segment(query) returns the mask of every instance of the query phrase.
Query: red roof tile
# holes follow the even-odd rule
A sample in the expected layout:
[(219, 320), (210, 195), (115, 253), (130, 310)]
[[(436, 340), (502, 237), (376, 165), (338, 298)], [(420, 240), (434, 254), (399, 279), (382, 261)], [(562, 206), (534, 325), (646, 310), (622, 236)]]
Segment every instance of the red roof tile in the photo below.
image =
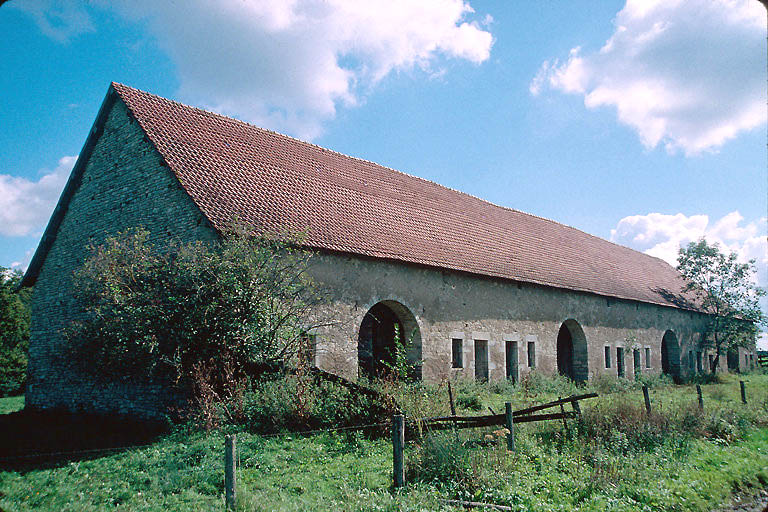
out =
[(354, 158), (216, 114), (193, 108), (120, 84), (112, 84), (195, 203), (217, 229), (222, 230), (235, 218), (265, 232), (306, 232), (306, 246), (387, 259), (658, 304), (678, 306), (682, 279), (676, 270), (663, 261), (550, 220), (492, 204), (475, 197), (358, 158)]

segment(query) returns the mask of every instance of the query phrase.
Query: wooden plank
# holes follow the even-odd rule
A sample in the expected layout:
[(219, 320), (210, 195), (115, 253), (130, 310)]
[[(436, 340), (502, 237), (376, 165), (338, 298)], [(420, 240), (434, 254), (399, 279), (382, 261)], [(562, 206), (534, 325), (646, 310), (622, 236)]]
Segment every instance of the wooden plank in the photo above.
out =
[[(425, 430), (443, 430), (451, 428), (463, 429), (468, 428), (477, 428), (491, 426), (502, 426), (506, 425), (506, 414), (502, 414), (491, 416), (482, 416), (474, 417), (474, 421), (469, 421), (455, 422), (450, 419), (445, 419), (425, 421), (420, 421), (417, 423), (411, 423), (410, 429), (419, 428)], [(572, 419), (576, 417), (576, 413), (572, 411), (567, 411), (563, 413), (553, 413), (523, 416), (517, 417), (513, 416), (513, 423), (517, 424), (540, 421), (568, 419)]]
[(586, 399), (599, 397), (597, 393), (589, 393), (585, 394), (572, 396), (547, 403), (520, 410), (514, 411), (514, 416), (520, 416), (529, 414), (541, 410), (558, 406), (562, 403), (563, 404)]

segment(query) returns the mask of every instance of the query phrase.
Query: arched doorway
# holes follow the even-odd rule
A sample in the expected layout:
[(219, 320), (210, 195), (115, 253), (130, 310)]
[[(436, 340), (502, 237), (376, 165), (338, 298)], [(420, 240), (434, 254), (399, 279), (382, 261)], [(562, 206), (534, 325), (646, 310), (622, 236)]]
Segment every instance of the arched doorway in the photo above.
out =
[(674, 380), (679, 380), (680, 376), (680, 359), (679, 344), (675, 333), (671, 330), (667, 330), (663, 335), (661, 347), (662, 371), (665, 374), (670, 375)]
[(557, 367), (560, 374), (568, 377), (578, 383), (585, 382), (588, 380), (588, 351), (586, 338), (580, 325), (574, 319), (569, 319), (562, 324), (558, 333), (557, 342)]
[(421, 337), (416, 319), (406, 306), (396, 301), (386, 300), (377, 303), (368, 310), (362, 320), (358, 337), (358, 375), (370, 378), (384, 376), (388, 374), (395, 363), (396, 351), (396, 338), (400, 339), (407, 349), (408, 361), (413, 365), (409, 378), (421, 379), (420, 361), (421, 357)]

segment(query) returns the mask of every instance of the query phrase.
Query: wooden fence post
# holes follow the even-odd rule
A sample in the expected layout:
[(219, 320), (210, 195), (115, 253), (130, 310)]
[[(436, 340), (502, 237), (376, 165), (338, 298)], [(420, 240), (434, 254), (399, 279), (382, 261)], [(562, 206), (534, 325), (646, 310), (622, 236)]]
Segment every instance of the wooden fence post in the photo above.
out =
[(404, 486), (405, 480), (404, 448), (405, 440), (404, 416), (400, 414), (393, 415), (392, 431), (393, 453), (393, 484), (396, 489)]
[(741, 399), (743, 404), (747, 404), (746, 392), (745, 387), (745, 382), (742, 380), (740, 383)]
[[(563, 416), (562, 418), (563, 424), (566, 434), (567, 437), (570, 438), (570, 432), (566, 421), (565, 412), (564, 406), (562, 402), (559, 404), (561, 412)], [(558, 397), (558, 401), (562, 399), (562, 397)]]
[(448, 390), (450, 406), (451, 415), (455, 417), (456, 413), (453, 396), (452, 390), (451, 383), (452, 382), (448, 381)]
[(699, 409), (703, 411), (704, 409), (703, 397), (702, 395), (701, 386), (697, 383), (696, 388), (696, 389), (698, 397), (698, 401)]
[(225, 497), (227, 509), (235, 510), (236, 501), (236, 435), (227, 435), (225, 438)]
[(644, 397), (645, 406), (647, 415), (650, 416), (651, 412), (651, 406), (648, 387), (645, 384), (642, 388), (643, 393)]
[(577, 416), (579, 420), (581, 420), (582, 414), (578, 400), (574, 400), (572, 403), (572, 407)]
[(514, 424), (512, 406), (511, 402), (506, 402), (505, 406), (506, 426), (508, 430), (507, 439), (508, 450), (514, 452), (515, 450), (515, 441)]

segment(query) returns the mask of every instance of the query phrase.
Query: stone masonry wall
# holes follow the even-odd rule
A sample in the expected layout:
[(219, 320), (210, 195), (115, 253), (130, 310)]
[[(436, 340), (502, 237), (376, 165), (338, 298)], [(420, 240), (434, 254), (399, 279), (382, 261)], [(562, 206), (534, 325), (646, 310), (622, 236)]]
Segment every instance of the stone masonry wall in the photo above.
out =
[(142, 226), (150, 230), (152, 240), (161, 243), (171, 238), (209, 240), (217, 236), (168, 168), (162, 165), (160, 156), (147, 140), (136, 121), (131, 118), (124, 104), (118, 99), (109, 113), (102, 133), (85, 168), (80, 187), (74, 194), (38, 277), (33, 295), (28, 377), (27, 405), (34, 408), (54, 408), (125, 413), (146, 417), (156, 416), (177, 398), (161, 386), (129, 382), (99, 385), (79, 376), (67, 358), (61, 331), (74, 316), (76, 309), (71, 292), (73, 271), (81, 265), (88, 253), (87, 246), (129, 227)]
[[(528, 342), (535, 346), (535, 367), (544, 373), (557, 374), (556, 342), (559, 329), (566, 320), (575, 320), (583, 330), (587, 345), (589, 379), (601, 374), (617, 375), (616, 355), (618, 346), (624, 348), (625, 376), (634, 377), (633, 349), (640, 350), (641, 372), (661, 373), (661, 343), (666, 330), (672, 330), (679, 341), (680, 368), (683, 375), (689, 374), (688, 351), (696, 349), (704, 319), (701, 315), (672, 308), (538, 286), (477, 277), (450, 272), (342, 255), (320, 254), (314, 258), (312, 275), (323, 286), (334, 290), (335, 300), (324, 314), (336, 321), (335, 325), (317, 331), (317, 364), (322, 368), (353, 378), (357, 375), (357, 335), (363, 317), (369, 308), (381, 301), (395, 301), (409, 309), (419, 327), (424, 380), (435, 381), (455, 377), (474, 378), (474, 340), (488, 341), (490, 381), (506, 378), (505, 341), (517, 341), (519, 378), (529, 373), (527, 350)], [(451, 369), (451, 345), (454, 338), (463, 339), (463, 368)], [(604, 355), (606, 346), (610, 347), (611, 369), (605, 369)], [(720, 368), (726, 369), (725, 358), (721, 358)]]

